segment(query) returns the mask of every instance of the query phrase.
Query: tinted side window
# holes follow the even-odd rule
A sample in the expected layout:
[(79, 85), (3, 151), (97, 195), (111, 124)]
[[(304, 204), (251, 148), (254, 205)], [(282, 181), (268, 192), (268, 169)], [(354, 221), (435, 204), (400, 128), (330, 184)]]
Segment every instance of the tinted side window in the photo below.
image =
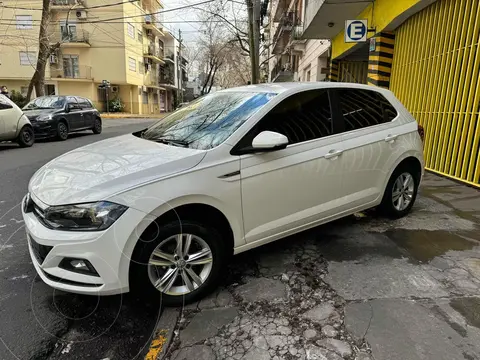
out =
[(77, 97), (78, 104), (80, 109), (90, 109), (91, 107), (91, 105), (88, 100), (83, 98)]
[(284, 135), (288, 138), (290, 144), (298, 143), (331, 135), (333, 134), (333, 128), (332, 117), (330, 108), (328, 91), (323, 89), (306, 91), (293, 95), (284, 100), (279, 104), (259, 122), (255, 135), (263, 131), (272, 131), (280, 133)]
[(79, 107), (77, 101), (74, 97), (67, 97), (67, 101), (68, 105), (71, 110), (79, 109)]
[(390, 121), (398, 115), (394, 107), (381, 94), (374, 91), (355, 89), (338, 89), (339, 100), (341, 109), (345, 122), (345, 131), (349, 131), (380, 124)]

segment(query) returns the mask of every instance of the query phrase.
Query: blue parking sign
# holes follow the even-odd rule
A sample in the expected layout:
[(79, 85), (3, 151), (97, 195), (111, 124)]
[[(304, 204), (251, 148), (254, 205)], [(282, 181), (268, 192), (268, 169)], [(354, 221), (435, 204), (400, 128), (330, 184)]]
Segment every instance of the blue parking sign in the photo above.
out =
[(346, 20), (345, 27), (345, 42), (349, 43), (354, 42), (366, 42), (367, 40), (368, 20)]

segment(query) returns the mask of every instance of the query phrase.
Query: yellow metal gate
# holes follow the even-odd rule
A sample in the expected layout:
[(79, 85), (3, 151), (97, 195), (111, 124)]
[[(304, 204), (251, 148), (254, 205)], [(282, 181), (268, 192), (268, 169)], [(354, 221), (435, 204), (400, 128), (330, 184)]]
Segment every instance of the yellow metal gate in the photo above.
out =
[(440, 173), (466, 182), (476, 186), (480, 185), (480, 150), (479, 146), (480, 134), (479, 113), (480, 91), (479, 71), (480, 67), (480, 5), (478, 0), (439, 0), (410, 18), (395, 31), (395, 47), (390, 88), (426, 130), (425, 156), (427, 168)]
[(367, 84), (368, 68), (368, 61), (339, 61), (339, 77), (338, 82), (347, 82), (356, 83)]

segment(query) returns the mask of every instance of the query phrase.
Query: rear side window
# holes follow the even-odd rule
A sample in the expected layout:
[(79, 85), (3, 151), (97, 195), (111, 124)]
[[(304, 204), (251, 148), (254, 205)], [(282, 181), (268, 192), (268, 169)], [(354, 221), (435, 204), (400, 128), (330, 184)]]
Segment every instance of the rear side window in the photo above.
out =
[(0, 95), (0, 110), (9, 109), (13, 108), (12, 107), (12, 106), (4, 97), (4, 95)]
[(333, 126), (328, 91), (324, 89), (301, 92), (288, 97), (279, 104), (259, 122), (257, 129), (254, 133), (258, 134), (262, 131), (272, 131), (280, 133), (284, 135), (288, 138), (290, 144), (294, 144), (328, 136), (333, 134)]
[(67, 97), (67, 102), (68, 104), (70, 109), (79, 109), (79, 107), (76, 99), (74, 98), (76, 97), (69, 97), (71, 96)]
[(373, 91), (358, 89), (337, 89), (338, 93), (341, 109), (345, 123), (345, 131), (350, 131), (380, 124), (388, 122), (392, 120), (397, 116), (397, 112), (390, 102), (380, 93)]
[(77, 97), (78, 104), (80, 109), (90, 109), (92, 107), (89, 101), (88, 100), (83, 98)]

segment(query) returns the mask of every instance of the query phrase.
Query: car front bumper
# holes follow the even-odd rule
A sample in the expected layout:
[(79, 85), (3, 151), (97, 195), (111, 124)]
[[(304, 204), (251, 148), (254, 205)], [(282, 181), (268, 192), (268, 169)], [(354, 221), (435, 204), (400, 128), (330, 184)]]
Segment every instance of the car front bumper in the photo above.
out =
[[(130, 262), (130, 258), (137, 236), (136, 229), (146, 214), (134, 209), (128, 209), (114, 224), (104, 231), (62, 231), (46, 228), (33, 212), (26, 212), (22, 205), (22, 213), (26, 228), (28, 245), (31, 258), (38, 275), (45, 283), (54, 288), (74, 293), (94, 295), (110, 295), (129, 292), (128, 274)], [(60, 263), (65, 258), (87, 260), (94, 268), (98, 276), (80, 273), (60, 267)]]
[(52, 122), (48, 121), (31, 121), (36, 139), (48, 138), (56, 136), (57, 132), (55, 127), (54, 127)]

